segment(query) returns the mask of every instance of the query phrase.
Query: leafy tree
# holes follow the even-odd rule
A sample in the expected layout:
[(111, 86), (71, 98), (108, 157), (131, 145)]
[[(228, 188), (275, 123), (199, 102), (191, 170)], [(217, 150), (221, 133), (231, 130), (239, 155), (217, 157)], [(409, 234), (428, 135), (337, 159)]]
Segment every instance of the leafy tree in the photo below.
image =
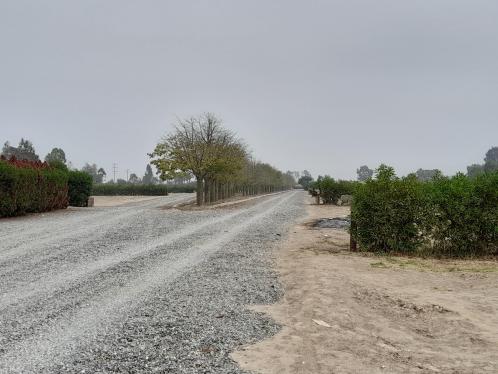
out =
[(246, 155), (245, 147), (235, 136), (232, 132), (222, 127), (221, 121), (212, 114), (208, 113), (201, 116), (178, 121), (174, 132), (163, 139), (149, 156), (154, 160), (150, 161), (160, 172), (161, 179), (168, 180), (191, 173), (196, 178), (197, 188), (197, 204), (201, 206), (209, 195), (209, 189), (217, 179), (225, 179), (235, 174), (242, 168)]
[(470, 178), (474, 178), (478, 176), (483, 174), (485, 172), (484, 167), (485, 166), (477, 164), (473, 164), (469, 166), (467, 166), (467, 176)]
[(128, 182), (133, 184), (137, 184), (141, 182), (140, 178), (134, 173), (131, 173), (129, 177), (129, 178)]
[(299, 178), (298, 183), (300, 185), (306, 190), (308, 190), (311, 182), (313, 181), (313, 178), (310, 176), (312, 175), (304, 175)]
[(39, 159), (36, 153), (32, 142), (26, 139), (22, 138), (21, 139), (18, 146), (18, 150), (21, 152), (29, 154), (36, 155), (36, 158)]
[(492, 172), (498, 170), (498, 147), (492, 147), (492, 148), (488, 150), (485, 156), (484, 161), (485, 161), (484, 166), (484, 170), (487, 172)]
[(365, 165), (364, 165), (357, 169), (358, 181), (365, 181), (371, 179), (374, 173), (374, 171), (367, 166)]
[(142, 179), (142, 183), (145, 184), (153, 184), (154, 176), (151, 165), (149, 164), (147, 164), (145, 173)]
[(118, 178), (116, 182), (116, 184), (121, 185), (127, 184), (127, 181), (123, 179), (119, 178)]
[(432, 169), (426, 170), (419, 168), (416, 172), (415, 174), (416, 178), (420, 181), (429, 181), (438, 176), (442, 175), (441, 171), (437, 169)]
[(93, 180), (94, 183), (101, 183), (103, 182), (103, 178), (105, 174), (99, 173), (99, 170), (96, 164), (92, 164), (86, 163), (85, 164), (81, 170), (81, 171), (85, 172), (91, 176)]
[(39, 161), (39, 157), (36, 153), (32, 142), (21, 137), (18, 147), (11, 146), (9, 142), (5, 143), (2, 150), (2, 155), (7, 158), (15, 157), (20, 160)]
[(45, 157), (45, 161), (50, 164), (54, 163), (52, 162), (57, 162), (61, 163), (66, 164), (66, 159), (65, 152), (60, 148), (53, 148)]

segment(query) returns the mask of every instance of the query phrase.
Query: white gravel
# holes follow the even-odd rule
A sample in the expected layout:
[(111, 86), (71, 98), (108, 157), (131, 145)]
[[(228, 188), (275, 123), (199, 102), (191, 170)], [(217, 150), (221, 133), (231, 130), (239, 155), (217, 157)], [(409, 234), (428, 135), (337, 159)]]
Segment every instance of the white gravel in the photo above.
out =
[(227, 355), (238, 346), (261, 339), (278, 331), (278, 326), (266, 318), (244, 309), (246, 304), (275, 302), (281, 294), (276, 276), (271, 269), (269, 251), (290, 226), (303, 212), (303, 192), (298, 191), (261, 198), (252, 205), (224, 210), (188, 211), (159, 208), (192, 199), (191, 194), (178, 194), (114, 207), (71, 210), (0, 221), (0, 372), (5, 373), (238, 373), (242, 372)]

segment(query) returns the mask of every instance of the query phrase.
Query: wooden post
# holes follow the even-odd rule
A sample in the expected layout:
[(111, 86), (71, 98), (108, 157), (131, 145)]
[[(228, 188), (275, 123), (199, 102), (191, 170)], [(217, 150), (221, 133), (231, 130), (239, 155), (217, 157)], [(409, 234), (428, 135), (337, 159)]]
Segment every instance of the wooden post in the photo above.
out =
[(356, 252), (357, 250), (357, 243), (353, 236), (353, 231), (355, 231), (357, 227), (356, 224), (356, 222), (352, 220), (351, 222), (350, 233), (350, 251), (352, 251)]

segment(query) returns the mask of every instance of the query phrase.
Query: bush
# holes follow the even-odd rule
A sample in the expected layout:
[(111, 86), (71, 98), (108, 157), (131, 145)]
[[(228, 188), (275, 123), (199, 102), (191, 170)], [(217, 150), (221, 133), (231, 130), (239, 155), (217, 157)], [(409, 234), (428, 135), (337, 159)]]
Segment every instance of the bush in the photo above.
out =
[(66, 172), (50, 167), (47, 163), (24, 161), (19, 161), (14, 158), (9, 160), (3, 159), (0, 160), (0, 216), (14, 216), (29, 213), (49, 211), (49, 210), (66, 208), (68, 204), (68, 177)]
[(458, 174), (451, 178), (437, 178), (430, 185), (429, 191), (431, 214), (427, 216), (425, 227), (425, 235), (431, 239), (432, 245), (429, 249), (432, 253), (443, 256), (469, 256), (488, 255), (496, 252), (498, 244), (498, 173), (481, 174), (472, 179), (462, 174)]
[(450, 178), (439, 176), (428, 182), (421, 182), (413, 175), (401, 179), (396, 177), (392, 168), (382, 165), (377, 171), (376, 178), (361, 184), (355, 189), (352, 208), (352, 223), (351, 233), (362, 250), (427, 254), (449, 257), (458, 257), (497, 254), (498, 244), (498, 173), (481, 175), (472, 179), (460, 174)]
[(313, 196), (320, 196), (324, 204), (336, 204), (341, 196), (342, 195), (351, 195), (353, 192), (357, 183), (352, 181), (339, 180), (337, 181), (329, 176), (321, 177), (321, 176), (314, 182), (310, 183), (308, 191)]
[(132, 184), (95, 184), (93, 188), (93, 194), (97, 196), (108, 196), (119, 195), (132, 196), (136, 195), (149, 196), (164, 196), (168, 195), (168, 187), (165, 185), (154, 185)]
[(377, 170), (376, 179), (368, 179), (365, 183), (358, 185), (354, 193), (351, 216), (355, 225), (352, 225), (352, 232), (361, 248), (366, 250), (389, 251), (412, 252), (420, 245), (423, 239), (420, 234), (420, 229), (424, 215), (424, 192), (422, 184), (413, 176), (401, 179), (396, 177), (392, 168), (382, 166)]
[(168, 191), (170, 193), (192, 193), (196, 192), (196, 184), (194, 183), (191, 183), (187, 184), (167, 185)]
[(92, 193), (92, 187), (93, 181), (92, 176), (85, 172), (79, 171), (69, 171), (68, 175), (69, 177), (68, 181), (69, 193), (69, 203), (71, 206), (84, 207), (88, 206), (88, 200)]

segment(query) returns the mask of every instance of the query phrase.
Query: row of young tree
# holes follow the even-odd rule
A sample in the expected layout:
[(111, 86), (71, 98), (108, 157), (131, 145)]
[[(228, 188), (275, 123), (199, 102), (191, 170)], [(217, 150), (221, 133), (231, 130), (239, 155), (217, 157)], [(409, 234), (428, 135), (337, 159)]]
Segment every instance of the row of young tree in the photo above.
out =
[(230, 197), (236, 194), (249, 195), (285, 190), (293, 187), (296, 183), (292, 173), (284, 173), (267, 164), (256, 161), (252, 159), (243, 141), (237, 137), (234, 133), (223, 126), (221, 120), (211, 113), (207, 113), (200, 116), (178, 120), (173, 132), (164, 137), (157, 145), (150, 155), (152, 164), (158, 169), (162, 180), (169, 180), (190, 175), (194, 177), (196, 181), (197, 204), (201, 205)]

